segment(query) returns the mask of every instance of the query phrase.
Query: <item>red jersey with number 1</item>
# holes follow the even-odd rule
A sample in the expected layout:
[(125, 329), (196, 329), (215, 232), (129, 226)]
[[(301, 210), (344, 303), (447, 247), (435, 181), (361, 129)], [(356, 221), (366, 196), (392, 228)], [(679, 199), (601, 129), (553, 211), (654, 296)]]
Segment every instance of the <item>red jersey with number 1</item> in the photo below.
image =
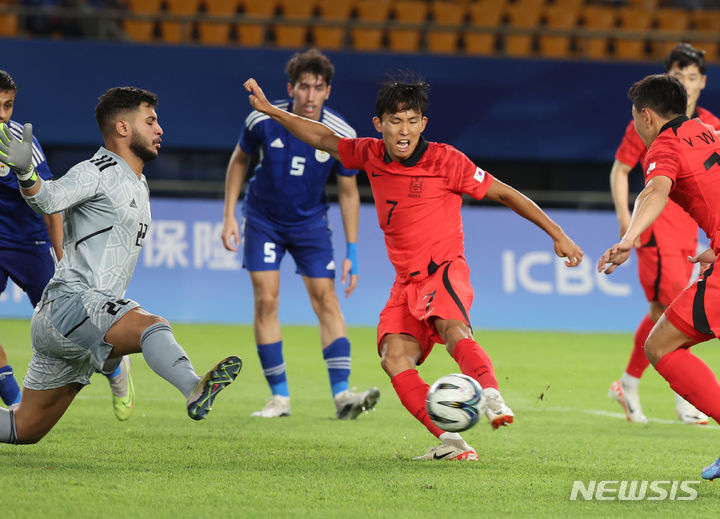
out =
[[(697, 223), (674, 202), (669, 201), (663, 212), (641, 238), (643, 245), (649, 241), (652, 233), (658, 246), (682, 249), (695, 249), (697, 238)], [(627, 126), (621, 143), (616, 152), (615, 159), (633, 168), (638, 162), (642, 164), (647, 150), (646, 146), (634, 128), (634, 123), (632, 119)], [(720, 131), (720, 120), (707, 110), (697, 106), (695, 118), (696, 117)]]
[(716, 254), (720, 254), (720, 135), (713, 127), (698, 120), (681, 116), (666, 124), (648, 150), (643, 163), (646, 182), (656, 176), (667, 176), (674, 182), (669, 197), (688, 212), (705, 232), (710, 240), (710, 245)]
[(460, 151), (447, 144), (428, 142), (421, 138), (413, 154), (401, 162), (390, 160), (382, 140), (373, 138), (343, 139), (339, 140), (338, 151), (343, 165), (348, 168), (364, 170), (368, 175), (375, 202), (379, 224), (384, 233), (389, 258), (395, 268), (398, 282), (417, 281), (428, 277), (428, 267), (433, 263), (437, 265), (464, 256), (464, 241), (461, 216), (462, 194), (465, 193), (477, 199), (483, 199), (494, 178), (478, 167)]

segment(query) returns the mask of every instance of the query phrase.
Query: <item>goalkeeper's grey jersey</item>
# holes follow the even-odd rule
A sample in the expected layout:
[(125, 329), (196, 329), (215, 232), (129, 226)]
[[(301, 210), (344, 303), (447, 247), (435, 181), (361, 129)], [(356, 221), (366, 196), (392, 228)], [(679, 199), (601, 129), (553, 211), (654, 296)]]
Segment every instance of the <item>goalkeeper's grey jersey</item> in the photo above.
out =
[(123, 297), (134, 271), (151, 218), (148, 187), (144, 175), (139, 179), (123, 158), (101, 147), (92, 158), (76, 165), (58, 180), (43, 182), (38, 192), (32, 197), (25, 197), (28, 203), (37, 213), (48, 214), (65, 211), (63, 222), (63, 257), (46, 289), (46, 297), (52, 301), (59, 293), (78, 292), (91, 288), (115, 297)]

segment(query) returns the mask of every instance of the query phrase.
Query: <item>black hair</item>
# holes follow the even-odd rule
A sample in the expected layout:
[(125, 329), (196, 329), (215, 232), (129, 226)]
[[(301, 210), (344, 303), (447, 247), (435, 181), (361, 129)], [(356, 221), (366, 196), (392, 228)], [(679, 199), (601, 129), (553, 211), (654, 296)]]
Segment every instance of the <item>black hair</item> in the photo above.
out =
[(376, 108), (377, 116), (381, 119), (384, 114), (392, 114), (404, 111), (413, 110), (423, 115), (426, 113), (428, 104), (429, 84), (419, 77), (417, 77), (411, 72), (407, 71), (388, 75), (388, 79), (383, 83), (377, 95), (376, 104)]
[(675, 78), (666, 74), (648, 76), (632, 85), (628, 92), (628, 97), (632, 102), (637, 112), (645, 108), (650, 108), (662, 117), (669, 120), (685, 114), (687, 106), (687, 95), (685, 87)]
[(694, 48), (690, 43), (679, 43), (665, 58), (665, 62), (664, 62), (666, 71), (670, 70), (672, 66), (676, 63), (681, 70), (693, 64), (696, 65), (701, 74), (706, 75), (705, 52), (706, 51)]
[(302, 53), (297, 53), (288, 61), (285, 71), (291, 85), (295, 85), (300, 79), (302, 75), (308, 73), (314, 76), (321, 76), (329, 86), (334, 74), (334, 67), (330, 60), (317, 49), (310, 49)]
[(8, 72), (4, 70), (0, 70), (0, 91), (17, 91), (17, 86), (15, 82)]
[(119, 113), (137, 110), (143, 102), (155, 108), (158, 102), (157, 95), (149, 91), (130, 86), (125, 87), (113, 87), (106, 91), (99, 99), (98, 105), (95, 108), (95, 117), (101, 132), (105, 135), (111, 131), (114, 120)]

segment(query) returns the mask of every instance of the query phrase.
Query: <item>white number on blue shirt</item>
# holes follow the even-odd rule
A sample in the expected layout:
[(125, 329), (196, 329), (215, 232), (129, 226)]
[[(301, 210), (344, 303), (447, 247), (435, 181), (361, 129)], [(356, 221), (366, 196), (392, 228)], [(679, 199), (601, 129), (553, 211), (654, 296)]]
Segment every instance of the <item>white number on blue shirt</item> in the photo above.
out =
[(274, 263), (276, 259), (276, 255), (275, 248), (276, 244), (271, 242), (264, 242), (264, 263)]
[(306, 159), (305, 157), (299, 156), (293, 156), (291, 163), (291, 167), (290, 174), (294, 176), (301, 176), (303, 175)]

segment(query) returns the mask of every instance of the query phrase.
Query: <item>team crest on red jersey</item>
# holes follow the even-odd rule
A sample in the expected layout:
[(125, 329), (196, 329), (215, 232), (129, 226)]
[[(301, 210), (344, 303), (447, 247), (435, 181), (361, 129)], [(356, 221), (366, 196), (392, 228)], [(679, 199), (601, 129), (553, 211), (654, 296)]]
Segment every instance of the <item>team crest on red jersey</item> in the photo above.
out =
[(415, 176), (416, 177), (411, 177), (410, 182), (410, 187), (409, 192), (410, 196), (416, 196), (422, 194), (423, 182), (423, 177)]

